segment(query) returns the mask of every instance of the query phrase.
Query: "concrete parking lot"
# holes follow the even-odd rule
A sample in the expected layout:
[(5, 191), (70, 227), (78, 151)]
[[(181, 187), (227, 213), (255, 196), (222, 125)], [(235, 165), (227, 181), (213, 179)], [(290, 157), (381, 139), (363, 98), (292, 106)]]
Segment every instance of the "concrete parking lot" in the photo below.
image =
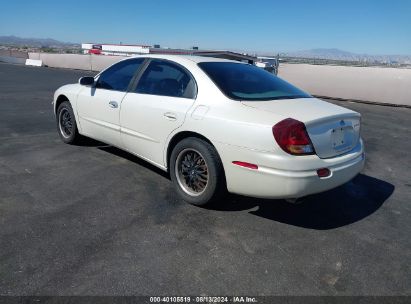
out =
[(180, 201), (174, 193), (167, 175), (135, 157), (112, 147), (90, 140), (78, 146), (63, 145), (57, 134), (51, 103), (54, 90), (61, 85), (74, 82), (88, 72), (0, 64), (0, 295), (291, 295), (411, 295), (411, 110), (354, 103), (336, 102), (363, 114), (362, 133), (366, 144), (367, 162), (365, 170), (351, 182), (331, 191), (311, 197), (303, 205), (292, 205), (280, 200), (263, 200), (231, 195), (212, 208), (199, 208)]

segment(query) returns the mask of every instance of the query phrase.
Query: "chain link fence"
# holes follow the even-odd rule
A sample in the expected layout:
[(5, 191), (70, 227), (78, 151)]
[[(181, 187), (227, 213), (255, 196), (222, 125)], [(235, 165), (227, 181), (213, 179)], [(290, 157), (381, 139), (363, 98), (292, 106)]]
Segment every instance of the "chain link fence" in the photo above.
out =
[(0, 56), (9, 57), (13, 57), (18, 58), (29, 59), (28, 52), (13, 50), (0, 49)]

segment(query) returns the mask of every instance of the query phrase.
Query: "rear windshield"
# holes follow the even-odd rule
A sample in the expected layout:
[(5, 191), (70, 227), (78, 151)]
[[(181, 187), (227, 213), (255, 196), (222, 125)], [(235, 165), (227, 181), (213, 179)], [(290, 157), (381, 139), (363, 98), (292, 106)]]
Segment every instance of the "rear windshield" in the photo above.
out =
[(198, 64), (203, 71), (207, 74), (225, 95), (234, 100), (254, 101), (284, 99), (311, 98), (311, 96), (299, 89), (261, 68), (252, 65), (232, 62), (203, 62)]

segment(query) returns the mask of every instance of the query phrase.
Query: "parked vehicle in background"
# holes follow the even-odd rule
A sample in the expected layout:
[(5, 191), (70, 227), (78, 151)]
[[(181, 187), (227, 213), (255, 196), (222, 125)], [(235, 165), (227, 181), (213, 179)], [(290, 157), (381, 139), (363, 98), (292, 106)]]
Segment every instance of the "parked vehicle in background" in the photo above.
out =
[(331, 189), (348, 181), (360, 172), (364, 164), (364, 149), (360, 134), (360, 114), (315, 98), (268, 72), (249, 64), (221, 59), (192, 56), (149, 55), (135, 57), (118, 62), (94, 77), (82, 77), (77, 84), (66, 85), (55, 91), (54, 106), (59, 134), (65, 143), (75, 143), (83, 135), (102, 141), (125, 150), (168, 172), (180, 197), (190, 203), (200, 205), (215, 201), (227, 191), (239, 194), (267, 198), (297, 198)]
[(255, 65), (266, 70), (267, 71), (276, 75), (278, 75), (279, 65), (280, 60), (278, 54), (277, 57), (260, 57), (262, 56), (257, 57), (257, 62), (256, 60)]

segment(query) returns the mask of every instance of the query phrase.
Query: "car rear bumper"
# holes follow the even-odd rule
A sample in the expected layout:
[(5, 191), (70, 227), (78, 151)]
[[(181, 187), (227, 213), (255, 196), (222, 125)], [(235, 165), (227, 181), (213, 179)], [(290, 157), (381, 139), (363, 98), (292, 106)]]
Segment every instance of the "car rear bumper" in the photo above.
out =
[[(309, 156), (302, 156), (298, 157), (298, 162), (293, 163), (291, 158), (287, 156), (285, 159), (277, 158), (273, 161), (268, 152), (257, 152), (240, 148), (226, 147), (221, 147), (224, 151), (220, 153), (225, 169), (228, 192), (255, 197), (268, 198), (298, 198), (317, 193), (326, 191), (339, 186), (347, 182), (353, 178), (363, 169), (365, 162), (365, 157), (362, 140), (360, 141), (356, 148), (345, 155), (329, 159), (320, 159), (317, 155)], [(247, 162), (259, 165), (257, 169), (251, 169), (232, 164), (234, 160)], [(320, 178), (316, 171), (321, 168), (328, 168), (332, 174), (324, 178)], [(306, 163), (302, 163), (305, 159)]]

